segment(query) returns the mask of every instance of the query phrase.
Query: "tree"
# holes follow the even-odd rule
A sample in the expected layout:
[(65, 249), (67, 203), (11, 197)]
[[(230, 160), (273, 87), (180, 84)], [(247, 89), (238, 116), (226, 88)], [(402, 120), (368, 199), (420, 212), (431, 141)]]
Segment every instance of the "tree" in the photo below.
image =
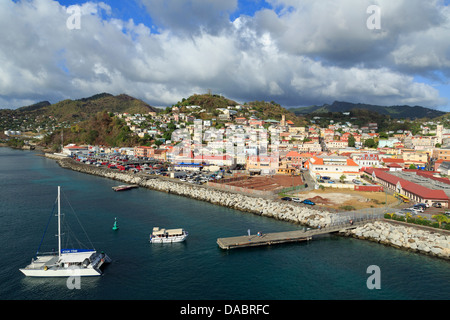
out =
[(368, 148), (376, 148), (378, 144), (376, 143), (374, 139), (370, 138), (364, 141), (364, 146)]
[(353, 135), (349, 135), (348, 140), (348, 146), (351, 147), (355, 147), (355, 143), (356, 141)]
[(413, 164), (412, 163), (409, 167), (409, 169), (414, 170), (416, 169), (416, 166)]
[(388, 135), (386, 132), (380, 132), (379, 134), (379, 138), (382, 139), (388, 139), (389, 136)]
[(91, 145), (95, 143), (95, 141), (99, 135), (99, 132), (96, 130), (90, 130), (86, 137), (86, 143)]
[(439, 224), (439, 227), (440, 229), (443, 222), (445, 223), (449, 223), (450, 221), (450, 219), (446, 216), (442, 214), (438, 214), (440, 215), (433, 215), (432, 218), (436, 220)]
[(339, 177), (341, 178), (339, 178), (341, 183), (345, 183), (344, 182), (346, 178), (346, 177), (344, 174)]

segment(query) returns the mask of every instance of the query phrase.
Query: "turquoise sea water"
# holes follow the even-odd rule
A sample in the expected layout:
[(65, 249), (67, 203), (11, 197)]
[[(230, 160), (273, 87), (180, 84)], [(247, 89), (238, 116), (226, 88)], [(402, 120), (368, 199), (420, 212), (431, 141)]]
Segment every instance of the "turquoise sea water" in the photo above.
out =
[[(141, 188), (117, 193), (110, 188), (119, 182), (62, 169), (54, 161), (38, 156), (33, 152), (0, 148), (0, 256), (3, 262), (0, 272), (0, 300), (285, 300), (425, 300), (450, 298), (450, 262), (360, 240), (336, 236), (323, 236), (306, 243), (223, 251), (216, 244), (216, 238), (246, 234), (247, 230), (269, 232), (291, 230), (302, 227), (288, 223), (257, 216), (178, 196)], [(19, 270), (30, 262), (38, 247), (55, 201), (58, 184), (62, 187), (63, 199), (67, 198), (71, 204), (62, 211), (75, 211), (95, 248), (108, 254), (114, 261), (106, 267), (104, 276), (93, 278), (81, 278), (81, 289), (68, 290), (65, 279), (38, 279), (24, 277)], [(166, 245), (153, 245), (148, 242), (148, 236), (154, 226), (173, 228), (184, 227), (190, 234), (185, 243)], [(369, 276), (366, 269), (373, 264), (380, 267), (381, 289), (368, 289), (366, 283)], [(52, 219), (43, 245), (56, 246), (56, 219)], [(116, 216), (120, 229), (116, 231), (111, 230)]]

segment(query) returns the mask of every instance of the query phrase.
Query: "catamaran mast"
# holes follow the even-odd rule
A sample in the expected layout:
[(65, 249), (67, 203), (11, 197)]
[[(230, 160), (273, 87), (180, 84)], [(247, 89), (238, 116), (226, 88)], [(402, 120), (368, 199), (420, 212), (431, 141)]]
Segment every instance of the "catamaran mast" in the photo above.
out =
[(61, 227), (60, 210), (60, 186), (58, 186), (58, 255), (60, 258), (61, 254)]

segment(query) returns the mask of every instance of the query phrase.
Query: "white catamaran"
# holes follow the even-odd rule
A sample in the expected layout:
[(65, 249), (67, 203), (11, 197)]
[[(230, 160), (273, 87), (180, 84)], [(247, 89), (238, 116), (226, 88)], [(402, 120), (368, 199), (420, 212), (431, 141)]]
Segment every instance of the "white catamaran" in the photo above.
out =
[(61, 249), (61, 216), (60, 193), (60, 188), (58, 185), (58, 252), (42, 254), (37, 253), (36, 257), (32, 259), (31, 264), (19, 270), (26, 276), (33, 277), (59, 277), (82, 276), (98, 276), (102, 275), (102, 270), (100, 269), (104, 263), (110, 263), (111, 259), (103, 252), (99, 253), (95, 250), (85, 249)]

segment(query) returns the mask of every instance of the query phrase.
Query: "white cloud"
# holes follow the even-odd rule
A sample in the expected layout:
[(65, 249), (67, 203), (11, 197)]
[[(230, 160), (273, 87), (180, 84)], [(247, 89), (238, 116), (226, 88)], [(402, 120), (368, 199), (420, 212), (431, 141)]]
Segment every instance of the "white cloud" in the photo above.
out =
[[(450, 13), (436, 1), (426, 2), (415, 0), (394, 2), (383, 0), (376, 1), (382, 9), (382, 31), (366, 29), (366, 7), (374, 1), (329, 0), (271, 1), (275, 9), (262, 9), (253, 16), (241, 16), (231, 22), (228, 16), (237, 9), (237, 0), (221, 1), (194, 0), (182, 1), (141, 0), (159, 28), (160, 33), (152, 33), (150, 27), (130, 20), (123, 21), (111, 16), (113, 11), (109, 4), (88, 2), (82, 5), (81, 29), (72, 31), (66, 27), (67, 13), (66, 8), (51, 0), (33, 0), (14, 3), (8, 0), (0, 3), (0, 103), (3, 107), (20, 106), (43, 100), (57, 101), (68, 98), (81, 98), (101, 92), (116, 94), (125, 93), (141, 98), (154, 105), (170, 105), (191, 94), (205, 92), (209, 89), (241, 102), (256, 100), (274, 100), (286, 106), (330, 103), (335, 100), (383, 104), (409, 104), (435, 106), (446, 104), (432, 85), (415, 82), (413, 75), (417, 70), (424, 74), (438, 69), (444, 73), (450, 70), (449, 39), (447, 35)], [(411, 19), (411, 15), (420, 14), (421, 19)], [(407, 13), (410, 17), (396, 16)]]

